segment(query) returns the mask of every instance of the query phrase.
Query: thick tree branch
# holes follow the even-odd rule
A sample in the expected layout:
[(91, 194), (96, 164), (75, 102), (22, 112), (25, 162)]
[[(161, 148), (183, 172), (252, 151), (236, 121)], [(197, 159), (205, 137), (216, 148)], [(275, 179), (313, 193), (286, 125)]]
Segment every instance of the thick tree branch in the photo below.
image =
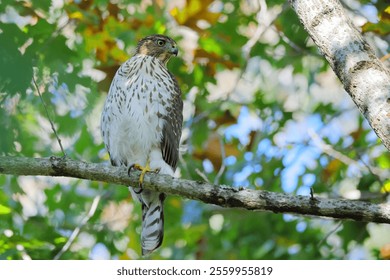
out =
[[(271, 211), (277, 213), (288, 213), (344, 219), (350, 219), (358, 221), (382, 223), (390, 223), (390, 204), (375, 204), (366, 202), (337, 199), (318, 198), (307, 196), (292, 195), (249, 189), (237, 189), (227, 186), (220, 186), (199, 181), (193, 181), (173, 178), (165, 175), (147, 174), (144, 180), (144, 188), (197, 200), (225, 207), (232, 207), (263, 211)], [(76, 161), (69, 158), (60, 158), (56, 157), (46, 158), (27, 158), (0, 156), (0, 174), (43, 176), (60, 176), (107, 182), (122, 185), (137, 185), (139, 172), (135, 170), (129, 177), (125, 167), (114, 167), (106, 165)]]
[(390, 151), (390, 72), (376, 56), (373, 50), (363, 38), (361, 34), (346, 15), (342, 6), (338, 0), (317, 1), (307, 0), (290, 0), (291, 5), (296, 12), (302, 24), (327, 60), (342, 83), (345, 89), (349, 94), (359, 109), (383, 143), (386, 148)]

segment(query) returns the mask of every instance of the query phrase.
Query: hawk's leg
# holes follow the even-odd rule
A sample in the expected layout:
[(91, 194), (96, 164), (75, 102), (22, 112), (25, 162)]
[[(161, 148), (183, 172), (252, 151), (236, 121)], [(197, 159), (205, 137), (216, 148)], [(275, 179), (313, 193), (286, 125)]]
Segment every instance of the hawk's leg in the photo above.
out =
[(133, 190), (138, 194), (142, 192), (143, 183), (144, 177), (147, 172), (152, 173), (159, 173), (160, 169), (156, 169), (154, 170), (150, 169), (149, 163), (147, 163), (145, 167), (142, 166), (138, 164), (133, 164), (129, 167), (128, 172), (129, 176), (132, 169), (135, 169), (141, 171), (141, 174), (139, 178), (139, 183), (138, 188), (139, 186), (139, 191), (137, 191)]

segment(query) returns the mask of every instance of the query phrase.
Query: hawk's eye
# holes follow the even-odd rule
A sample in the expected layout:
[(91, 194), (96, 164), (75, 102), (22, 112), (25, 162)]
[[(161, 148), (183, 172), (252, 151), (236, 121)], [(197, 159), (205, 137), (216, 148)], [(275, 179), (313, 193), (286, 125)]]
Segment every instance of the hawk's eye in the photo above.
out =
[(157, 44), (160, 46), (164, 46), (165, 45), (165, 41), (163, 40), (157, 40)]

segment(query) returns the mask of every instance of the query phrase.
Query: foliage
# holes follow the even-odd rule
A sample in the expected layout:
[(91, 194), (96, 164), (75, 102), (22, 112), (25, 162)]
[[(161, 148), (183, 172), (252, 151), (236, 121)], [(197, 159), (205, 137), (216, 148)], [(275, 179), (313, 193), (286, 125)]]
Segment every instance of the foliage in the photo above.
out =
[[(197, 0), (175, 1), (111, 1), (107, 0), (61, 1), (2, 0), (0, 6), (0, 123), (3, 130), (0, 143), (0, 154), (34, 157), (47, 157), (61, 152), (47, 116), (52, 120), (68, 156), (90, 162), (109, 162), (100, 137), (99, 120), (102, 106), (112, 78), (118, 66), (131, 55), (138, 39), (153, 33), (165, 33), (176, 39), (181, 49), (179, 57), (169, 61), (169, 67), (178, 79), (184, 94), (185, 120), (182, 140), (183, 151), (178, 173), (184, 178), (265, 190), (309, 195), (311, 187), (316, 195), (385, 201), (390, 182), (380, 174), (390, 168), (390, 156), (355, 107), (285, 1), (253, 1)], [(123, 187), (73, 179), (65, 179), (0, 176), (0, 259), (75, 259), (102, 258), (139, 259), (140, 206), (131, 199), (127, 189)], [(383, 249), (389, 242), (389, 226), (325, 220), (270, 213), (259, 213), (234, 209), (226, 209), (170, 196), (165, 203), (165, 238), (161, 249), (152, 255), (151, 259), (310, 259), (383, 258), (390, 255)], [(348, 1), (347, 9), (351, 17), (359, 23), (367, 38), (381, 57), (389, 53), (389, 8), (384, 1), (366, 1)], [(78, 227), (80, 231), (67, 250), (61, 250)], [(339, 157), (325, 148), (326, 144), (346, 157)], [(97, 200), (97, 209), (92, 207)]]

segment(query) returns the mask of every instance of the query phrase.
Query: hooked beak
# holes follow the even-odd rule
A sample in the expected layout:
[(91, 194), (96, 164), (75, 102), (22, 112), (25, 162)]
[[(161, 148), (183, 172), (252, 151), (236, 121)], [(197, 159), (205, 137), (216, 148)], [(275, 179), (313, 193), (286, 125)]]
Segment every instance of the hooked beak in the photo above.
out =
[(171, 51), (170, 49), (170, 53), (176, 56), (178, 55), (178, 50), (177, 46), (172, 46)]

